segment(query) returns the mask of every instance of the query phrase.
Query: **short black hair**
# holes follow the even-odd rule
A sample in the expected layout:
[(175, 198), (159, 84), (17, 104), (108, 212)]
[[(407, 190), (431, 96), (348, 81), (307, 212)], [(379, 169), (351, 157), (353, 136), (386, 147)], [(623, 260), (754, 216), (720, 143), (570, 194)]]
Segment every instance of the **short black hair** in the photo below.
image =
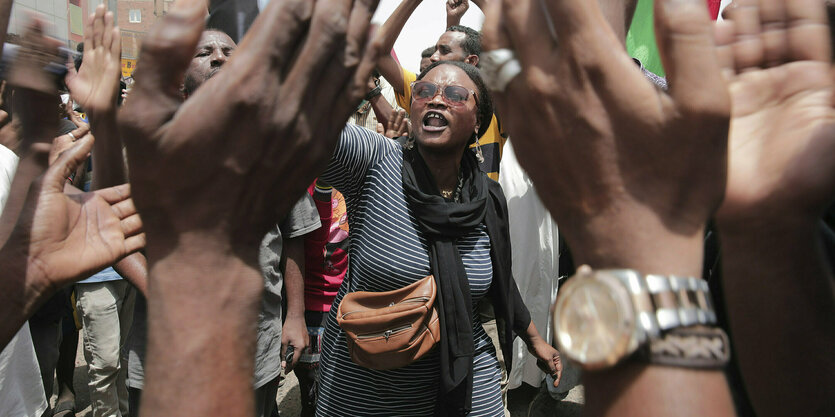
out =
[(465, 39), (461, 45), (466, 54), (480, 56), (482, 52), (482, 40), (480, 32), (477, 31), (469, 27), (461, 25), (454, 25), (447, 28), (447, 32), (460, 32), (466, 35)]
[[(478, 111), (477, 118), (479, 126), (478, 138), (481, 138), (486, 132), (492, 120), (493, 114), (493, 107), (491, 95), (482, 78), (478, 69), (474, 66), (465, 62), (455, 61), (439, 61), (431, 64), (422, 72), (418, 75), (417, 80), (423, 79), (428, 72), (441, 65), (453, 65), (463, 70), (476, 86), (478, 90), (477, 95)], [(474, 138), (470, 143), (474, 142)]]
[(426, 58), (431, 57), (434, 53), (436, 49), (436, 45), (431, 45), (433, 46), (428, 47), (421, 52), (421, 58)]

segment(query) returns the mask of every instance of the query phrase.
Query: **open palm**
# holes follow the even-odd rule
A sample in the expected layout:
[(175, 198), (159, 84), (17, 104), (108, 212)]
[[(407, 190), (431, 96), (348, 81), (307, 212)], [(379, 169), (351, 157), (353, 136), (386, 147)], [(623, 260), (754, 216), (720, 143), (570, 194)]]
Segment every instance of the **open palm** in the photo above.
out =
[[(786, 209), (823, 211), (835, 186), (835, 112), (832, 99), (833, 82), (829, 57), (829, 32), (825, 23), (808, 19), (810, 7), (822, 7), (820, 3), (806, 2), (791, 3), (783, 10), (768, 9), (770, 3), (743, 2), (729, 12), (730, 23), (718, 30), (718, 44), (730, 76), (730, 89), (732, 97), (732, 120), (730, 134), (730, 165), (726, 197), (718, 215), (732, 217), (764, 208), (782, 214)], [(761, 24), (756, 26), (745, 23), (759, 20)], [(789, 28), (779, 32), (773, 29), (780, 27)]]
[(66, 83), (74, 100), (88, 112), (94, 113), (101, 110), (105, 110), (114, 106), (119, 89), (120, 65), (120, 34), (118, 28), (114, 27), (113, 16), (112, 12), (106, 12), (105, 5), (99, 5), (94, 14), (90, 16), (84, 31), (84, 45), (83, 62), (77, 73), (71, 64), (66, 79)]
[(41, 179), (34, 183), (10, 242), (17, 242), (27, 261), (27, 278), (59, 287), (85, 277), (113, 263), (144, 246), (144, 235), (140, 234), (141, 222), (131, 201), (129, 185), (124, 185), (86, 193), (64, 194), (64, 179), (84, 160), (92, 145), (93, 138), (88, 134), (56, 161)]

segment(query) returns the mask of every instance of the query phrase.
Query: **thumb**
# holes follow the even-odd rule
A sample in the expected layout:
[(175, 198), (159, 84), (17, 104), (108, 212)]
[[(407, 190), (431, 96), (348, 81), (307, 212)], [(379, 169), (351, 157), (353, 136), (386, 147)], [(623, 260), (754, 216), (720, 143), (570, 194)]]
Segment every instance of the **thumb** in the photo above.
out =
[(65, 180), (73, 172), (86, 160), (93, 146), (94, 140), (93, 136), (88, 134), (76, 141), (75, 145), (60, 155), (58, 159), (52, 164), (44, 175), (42, 192), (53, 192), (62, 193), (63, 191)]

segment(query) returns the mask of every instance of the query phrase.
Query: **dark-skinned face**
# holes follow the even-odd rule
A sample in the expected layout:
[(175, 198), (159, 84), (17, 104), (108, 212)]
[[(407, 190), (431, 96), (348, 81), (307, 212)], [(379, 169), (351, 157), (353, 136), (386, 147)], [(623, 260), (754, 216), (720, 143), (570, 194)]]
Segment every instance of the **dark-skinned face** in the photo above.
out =
[(436, 49), (434, 53), (430, 58), (431, 62), (446, 61), (454, 61), (465, 62), (473, 65), (477, 65), (477, 59), (467, 54), (461, 46), (466, 39), (466, 34), (462, 32), (454, 32), (448, 31), (441, 35), (436, 45)]
[[(472, 137), (478, 131), (479, 125), (477, 119), (478, 106), (473, 93), (478, 90), (475, 84), (462, 69), (451, 65), (441, 65), (432, 69), (421, 81), (427, 81), (437, 84), (440, 88), (433, 98), (417, 99), (414, 90), (411, 108), (411, 122), (416, 139), (419, 145), (427, 150), (438, 151), (459, 152), (465, 148)], [(452, 103), (443, 97), (443, 89), (447, 86), (461, 86), (469, 92), (466, 102)]]
[(229, 36), (224, 33), (219, 31), (208, 30), (203, 32), (194, 56), (186, 72), (185, 79), (185, 90), (187, 94), (192, 93), (205, 82), (217, 73), (224, 64), (225, 64), (236, 47), (235, 43)]

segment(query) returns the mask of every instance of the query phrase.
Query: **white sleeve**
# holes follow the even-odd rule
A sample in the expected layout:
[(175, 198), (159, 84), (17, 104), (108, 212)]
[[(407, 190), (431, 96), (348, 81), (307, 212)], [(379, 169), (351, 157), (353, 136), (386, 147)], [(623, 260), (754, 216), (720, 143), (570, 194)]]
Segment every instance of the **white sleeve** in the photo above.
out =
[(2, 215), (3, 209), (8, 198), (11, 186), (18, 164), (18, 158), (16, 154), (4, 146), (0, 144), (0, 215)]

